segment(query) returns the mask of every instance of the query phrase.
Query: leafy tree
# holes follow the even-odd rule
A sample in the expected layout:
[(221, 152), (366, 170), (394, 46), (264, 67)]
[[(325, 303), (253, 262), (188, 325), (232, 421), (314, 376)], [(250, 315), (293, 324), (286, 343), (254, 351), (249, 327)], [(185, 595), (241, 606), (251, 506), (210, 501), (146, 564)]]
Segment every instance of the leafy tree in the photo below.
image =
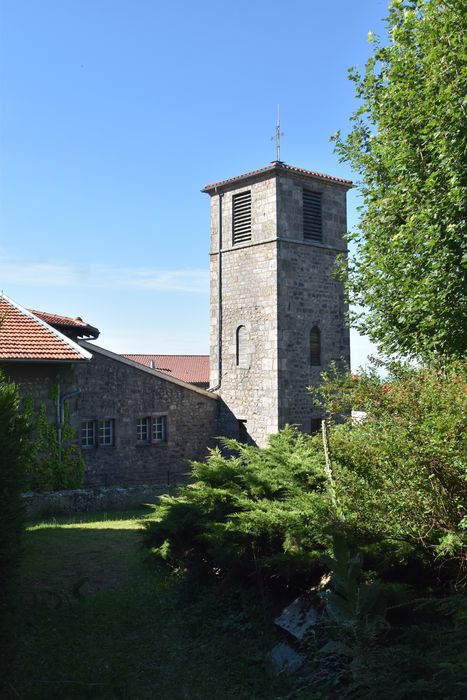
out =
[(345, 139), (338, 132), (334, 137), (337, 152), (361, 177), (359, 184), (363, 202), (358, 231), (349, 236), (356, 244), (356, 255), (349, 268), (348, 284), (351, 300), (366, 312), (354, 314), (354, 323), (386, 352), (426, 359), (434, 354), (458, 357), (465, 353), (466, 337), (465, 268), (463, 264), (466, 206), (464, 189), (467, 128), (464, 97), (467, 93), (464, 38), (465, 0), (391, 0), (387, 20), (389, 43), (369, 33), (374, 50), (362, 73), (355, 69), (349, 71), (362, 106), (351, 116), (352, 130)]

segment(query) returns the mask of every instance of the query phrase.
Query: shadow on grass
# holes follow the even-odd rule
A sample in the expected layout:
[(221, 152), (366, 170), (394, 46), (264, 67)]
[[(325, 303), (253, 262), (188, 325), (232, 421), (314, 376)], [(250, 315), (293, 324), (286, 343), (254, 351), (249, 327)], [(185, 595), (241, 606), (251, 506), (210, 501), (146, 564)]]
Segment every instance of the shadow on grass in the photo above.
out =
[(149, 562), (141, 545), (142, 529), (133, 515), (118, 513), (120, 517), (88, 519), (84, 522), (44, 523), (28, 531), (22, 583), (23, 605), (17, 624), (17, 657), (9, 672), (6, 697), (46, 700), (75, 698), (189, 700), (275, 698), (277, 680), (270, 677), (264, 665), (265, 652), (273, 645), (273, 631), (258, 623), (252, 624), (251, 616), (260, 615), (254, 606), (235, 604), (226, 608), (219, 591), (202, 591), (194, 604), (183, 602), (178, 581), (164, 566)]
[(106, 527), (102, 521), (99, 528), (93, 528), (91, 522), (82, 527), (64, 526), (54, 526), (30, 531), (27, 535), (26, 550), (22, 568), (21, 591), (26, 601), (30, 602), (46, 591), (54, 592), (65, 596), (71, 595), (81, 581), (80, 594), (92, 594), (102, 590), (119, 588), (128, 584), (131, 572), (142, 555), (141, 530), (134, 528), (114, 527), (119, 521), (113, 521), (112, 526)]

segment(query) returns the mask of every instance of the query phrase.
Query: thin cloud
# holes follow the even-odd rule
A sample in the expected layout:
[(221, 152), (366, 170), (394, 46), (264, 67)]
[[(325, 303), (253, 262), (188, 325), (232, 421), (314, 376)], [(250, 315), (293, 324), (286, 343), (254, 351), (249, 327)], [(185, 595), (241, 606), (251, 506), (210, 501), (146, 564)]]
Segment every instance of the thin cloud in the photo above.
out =
[(200, 269), (162, 270), (151, 268), (130, 268), (95, 265), (74, 265), (63, 263), (41, 263), (14, 260), (5, 256), (0, 256), (0, 287), (6, 289), (9, 284), (25, 284), (41, 287), (65, 288), (79, 287), (107, 289), (126, 289), (130, 288), (139, 289), (196, 293), (206, 294), (209, 289), (209, 271)]

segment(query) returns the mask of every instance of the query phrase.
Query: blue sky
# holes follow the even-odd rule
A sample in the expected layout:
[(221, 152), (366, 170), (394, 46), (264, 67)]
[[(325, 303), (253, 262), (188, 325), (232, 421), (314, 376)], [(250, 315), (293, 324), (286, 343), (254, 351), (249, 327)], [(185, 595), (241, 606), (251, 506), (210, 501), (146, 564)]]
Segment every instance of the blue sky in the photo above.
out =
[[(346, 70), (353, 65), (363, 66), (371, 50), (366, 38), (370, 29), (384, 35), (385, 0), (319, 2), (315, 0), (211, 2), (125, 0), (0, 0), (0, 290), (24, 306), (82, 318), (101, 329), (100, 344), (117, 352), (207, 353), (209, 328), (208, 264), (209, 196), (199, 193), (203, 185), (263, 166), (275, 159), (274, 134), (276, 105), (280, 104), (283, 136), (281, 156), (288, 163), (355, 180), (355, 174), (334, 155), (328, 138), (338, 129), (347, 130), (349, 114), (358, 106)], [(370, 344), (352, 334), (353, 367), (363, 364)], [(349, 194), (349, 226), (356, 224), (356, 191)]]

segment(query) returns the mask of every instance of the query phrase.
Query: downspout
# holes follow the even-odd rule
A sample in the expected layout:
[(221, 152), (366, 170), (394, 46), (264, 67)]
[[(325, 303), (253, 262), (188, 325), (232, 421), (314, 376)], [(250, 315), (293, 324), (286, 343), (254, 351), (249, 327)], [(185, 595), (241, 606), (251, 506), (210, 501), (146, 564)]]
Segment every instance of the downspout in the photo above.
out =
[(81, 394), (81, 389), (77, 388), (61, 396), (60, 395), (60, 385), (58, 385), (57, 413), (57, 439), (58, 455), (59, 463), (61, 463), (62, 453), (62, 429), (64, 424), (65, 418), (65, 401), (76, 395)]
[[(216, 385), (209, 388), (209, 391), (216, 391), (220, 389), (222, 381), (222, 298), (222, 201), (223, 193), (218, 193), (219, 201), (218, 241), (218, 314), (217, 312), (218, 320), (217, 354), (218, 358), (218, 381)], [(217, 194), (217, 186), (215, 190)]]

